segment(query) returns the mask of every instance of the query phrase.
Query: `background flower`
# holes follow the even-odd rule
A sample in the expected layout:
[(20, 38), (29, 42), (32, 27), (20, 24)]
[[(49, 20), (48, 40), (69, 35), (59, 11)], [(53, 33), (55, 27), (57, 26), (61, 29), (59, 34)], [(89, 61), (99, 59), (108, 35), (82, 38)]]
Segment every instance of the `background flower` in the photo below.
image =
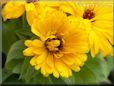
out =
[[(92, 1), (90, 2), (80, 2), (80, 5), (77, 1), (76, 3), (74, 2), (70, 2), (66, 3), (63, 7), (60, 8), (64, 10), (63, 11), (70, 13), (72, 16), (70, 18), (71, 21), (74, 22), (78, 22), (80, 26), (84, 31), (86, 30), (88, 34), (89, 45), (90, 47), (90, 51), (93, 57), (100, 51), (102, 52), (103, 56), (104, 57), (108, 55), (112, 55), (113, 51), (113, 46), (112, 48), (113, 42), (113, 6), (111, 2), (97, 2)], [(68, 9), (70, 10), (65, 10)], [(107, 3), (107, 5), (105, 4)]]
[(17, 1), (13, 1), (15, 2), (7, 2), (6, 5), (5, 5), (3, 10), (2, 11), (3, 20), (6, 21), (8, 19), (12, 19), (20, 17), (24, 12), (25, 10), (25, 2), (23, 1), (24, 2)]
[[(23, 0), (21, 1), (12, 1), (6, 2), (5, 6), (3, 8), (2, 12), (3, 20), (6, 21), (8, 19), (14, 19), (18, 18), (23, 15), (26, 10), (26, 14), (27, 20), (29, 25), (32, 25), (33, 22), (36, 17), (38, 17), (38, 16), (42, 10), (46, 7), (51, 7), (55, 9), (58, 9), (59, 10), (60, 5), (61, 5), (63, 4), (58, 1), (54, 2), (52, 0), (51, 4), (49, 1), (45, 1), (41, 0), (40, 1), (34, 0), (25, 0), (27, 1)], [(13, 9), (8, 9), (11, 8)]]

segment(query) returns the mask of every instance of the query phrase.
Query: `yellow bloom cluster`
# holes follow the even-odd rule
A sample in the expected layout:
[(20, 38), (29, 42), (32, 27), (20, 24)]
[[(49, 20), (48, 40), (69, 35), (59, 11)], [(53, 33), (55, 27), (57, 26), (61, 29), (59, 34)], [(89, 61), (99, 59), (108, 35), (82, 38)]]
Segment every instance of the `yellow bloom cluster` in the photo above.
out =
[(57, 78), (60, 76), (67, 78), (72, 75), (72, 70), (77, 72), (80, 71), (80, 67), (84, 65), (84, 63), (87, 59), (86, 53), (88, 53), (90, 49), (90, 51), (92, 56), (95, 57), (95, 55), (99, 52), (101, 52), (103, 56), (104, 57), (108, 55), (112, 55), (113, 51), (113, 46), (112, 48), (113, 42), (113, 7), (111, 3), (106, 4), (105, 6), (104, 3), (88, 2), (59, 2), (61, 1), (51, 2), (45, 1), (45, 2), (33, 0), (27, 0), (28, 2), (25, 1), (21, 2), (17, 1), (13, 2), (14, 1), (7, 2), (3, 8), (2, 14), (4, 22), (8, 19), (12, 19), (20, 17), (24, 12), (26, 12), (26, 16), (28, 23), (31, 27), (31, 29), (32, 33), (39, 37), (41, 39), (27, 40), (25, 41), (25, 45), (28, 47), (22, 53), (26, 56), (32, 56), (32, 59), (30, 60), (30, 64), (35, 67), (36, 71), (40, 69), (42, 74), (47, 77), (51, 74)]

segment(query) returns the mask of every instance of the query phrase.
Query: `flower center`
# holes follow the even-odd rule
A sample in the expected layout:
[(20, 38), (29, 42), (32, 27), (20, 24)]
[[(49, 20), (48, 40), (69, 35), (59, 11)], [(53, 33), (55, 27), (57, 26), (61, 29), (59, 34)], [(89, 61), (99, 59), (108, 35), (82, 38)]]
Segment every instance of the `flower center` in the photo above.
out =
[(89, 20), (95, 17), (95, 14), (92, 9), (86, 9), (83, 15), (84, 20), (85, 19), (89, 19)]
[(32, 2), (36, 2), (38, 0), (27, 0), (28, 3)]
[(62, 48), (63, 44), (63, 43), (62, 39), (58, 36), (51, 36), (45, 41), (45, 45), (48, 51), (53, 52), (57, 52)]

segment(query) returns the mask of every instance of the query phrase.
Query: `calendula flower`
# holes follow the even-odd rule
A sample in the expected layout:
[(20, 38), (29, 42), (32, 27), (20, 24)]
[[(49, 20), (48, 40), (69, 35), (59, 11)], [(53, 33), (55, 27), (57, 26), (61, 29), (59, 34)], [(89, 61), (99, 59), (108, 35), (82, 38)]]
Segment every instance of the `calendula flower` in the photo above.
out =
[(32, 24), (35, 18), (39, 16), (42, 11), (43, 10), (47, 7), (51, 7), (51, 8), (59, 10), (59, 8), (61, 4), (59, 1), (53, 2), (53, 0), (50, 2), (50, 0), (48, 1), (38, 0), (40, 1), (34, 2), (34, 5), (33, 3), (29, 4), (26, 5), (26, 14), (27, 20), (29, 24), (29, 25), (33, 25)]
[(8, 2), (7, 2), (5, 6), (3, 8), (2, 12), (3, 20), (6, 21), (8, 19), (12, 19), (20, 17), (24, 12), (25, 11), (25, 7), (23, 6), (25, 6), (25, 2), (21, 2), (17, 1), (19, 2), (15, 1), (14, 2), (12, 1)]
[[(86, 60), (87, 58), (85, 53), (89, 52), (88, 51), (88, 46), (87, 42), (86, 37), (80, 29), (79, 29), (77, 24), (71, 23), (68, 20), (67, 16), (63, 12), (47, 7), (40, 15), (37, 19), (35, 19), (32, 25), (32, 27), (31, 29), (33, 33), (39, 37), (40, 37), (40, 39), (28, 40), (25, 41), (25, 44), (27, 47), (23, 52), (25, 56), (31, 56), (30, 64), (35, 67), (36, 71), (37, 70), (41, 69), (41, 73), (46, 77), (50, 75), (51, 74), (57, 78), (60, 76), (67, 78), (68, 77), (72, 75), (72, 70), (76, 71), (76, 72), (80, 71), (80, 66), (82, 66)], [(77, 29), (74, 28), (78, 27), (77, 28)]]
[(81, 29), (82, 27), (84, 31), (86, 30), (88, 34), (88, 37), (90, 49), (91, 55), (94, 57), (100, 50), (105, 58), (106, 55), (111, 55), (113, 52), (113, 46), (112, 48), (113, 42), (113, 4), (110, 2), (79, 2), (75, 3), (71, 2), (67, 2), (64, 6), (61, 7), (62, 10), (71, 14), (72, 14), (72, 18), (71, 16), (70, 19), (72, 22), (78, 22), (80, 26)]
[[(6, 21), (8, 19), (14, 19), (19, 17), (23, 15), (26, 10), (26, 14), (27, 20), (29, 24), (30, 25), (31, 25), (35, 17), (36, 18), (40, 12), (38, 11), (42, 11), (39, 9), (41, 9), (39, 5), (38, 7), (38, 3), (35, 2), (38, 0), (28, 0), (26, 1), (11, 1), (7, 2), (3, 8), (2, 12), (3, 20)], [(10, 8), (12, 9), (9, 9)]]
[(3, 8), (2, 12), (3, 20), (6, 21), (8, 19), (13, 19), (18, 18), (23, 15), (26, 10), (26, 14), (27, 20), (29, 25), (32, 25), (33, 22), (36, 17), (38, 17), (38, 16), (43, 9), (48, 6), (54, 8), (54, 9), (58, 9), (58, 8), (60, 4), (59, 2), (47, 2), (49, 1), (41, 2), (44, 0), (37, 1), (39, 0), (23, 0), (19, 1), (11, 1), (7, 2)]
[[(37, 5), (39, 4), (34, 1), (36, 0), (28, 0), (27, 2), (25, 1), (11, 1), (7, 2), (3, 8), (2, 12), (3, 20), (6, 21), (8, 19), (13, 19), (18, 18), (23, 15), (26, 10), (26, 14), (27, 20), (29, 24), (30, 25), (31, 25), (35, 17), (36, 18), (37, 17), (40, 12), (39, 12), (41, 8), (39, 8), (41, 7)], [(12, 9), (9, 9), (10, 8)]]

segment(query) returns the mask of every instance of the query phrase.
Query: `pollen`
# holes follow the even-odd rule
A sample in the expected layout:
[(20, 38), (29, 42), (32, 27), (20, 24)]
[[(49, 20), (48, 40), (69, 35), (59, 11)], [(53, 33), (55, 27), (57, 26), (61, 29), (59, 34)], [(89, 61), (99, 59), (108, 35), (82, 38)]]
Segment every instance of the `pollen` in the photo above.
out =
[(92, 9), (86, 9), (83, 15), (84, 20), (85, 19), (89, 19), (89, 20), (95, 17), (95, 14)]
[(56, 36), (52, 36), (50, 37), (45, 41), (45, 45), (46, 49), (50, 52), (57, 52), (61, 49), (63, 44), (62, 39)]

